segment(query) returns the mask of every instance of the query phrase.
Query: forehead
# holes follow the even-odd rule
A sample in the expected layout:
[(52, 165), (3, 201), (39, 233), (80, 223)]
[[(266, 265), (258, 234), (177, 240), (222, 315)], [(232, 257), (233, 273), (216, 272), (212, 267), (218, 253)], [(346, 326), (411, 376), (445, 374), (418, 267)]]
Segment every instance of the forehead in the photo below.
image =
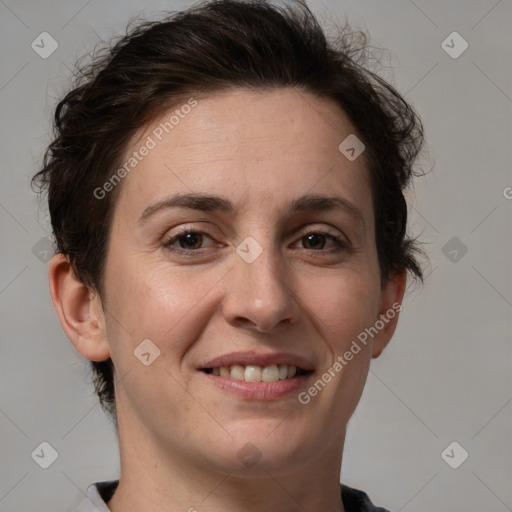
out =
[(271, 90), (235, 89), (205, 96), (193, 95), (185, 98), (141, 130), (125, 153), (125, 163), (134, 159), (134, 153), (138, 153), (136, 164), (123, 180), (119, 208), (129, 199), (129, 208), (124, 208), (126, 216), (142, 212), (149, 202), (163, 199), (174, 192), (220, 192), (246, 207), (253, 201), (261, 208), (269, 211), (281, 201), (304, 194), (331, 191), (343, 192), (347, 199), (357, 203), (368, 202), (362, 208), (371, 208), (368, 196), (370, 188), (364, 153), (352, 162), (338, 148), (348, 136), (354, 136), (354, 128), (341, 108), (330, 100), (317, 97), (297, 89), (287, 88)]

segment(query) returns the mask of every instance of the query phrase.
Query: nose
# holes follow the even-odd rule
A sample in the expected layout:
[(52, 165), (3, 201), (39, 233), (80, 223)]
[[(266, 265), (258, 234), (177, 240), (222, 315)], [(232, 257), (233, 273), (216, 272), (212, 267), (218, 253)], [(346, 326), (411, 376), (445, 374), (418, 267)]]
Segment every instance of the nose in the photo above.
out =
[(229, 324), (236, 327), (242, 327), (250, 330), (268, 333), (278, 331), (298, 321), (300, 312), (289, 270), (275, 252), (266, 247), (253, 262), (249, 263), (236, 253), (234, 255), (234, 268), (229, 274), (222, 306), (223, 315)]

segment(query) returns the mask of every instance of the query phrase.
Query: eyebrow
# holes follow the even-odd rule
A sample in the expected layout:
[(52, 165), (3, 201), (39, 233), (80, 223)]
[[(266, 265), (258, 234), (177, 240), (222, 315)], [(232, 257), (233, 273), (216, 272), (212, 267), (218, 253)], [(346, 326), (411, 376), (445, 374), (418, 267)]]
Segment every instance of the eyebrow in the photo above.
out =
[[(138, 225), (141, 226), (152, 216), (157, 212), (163, 210), (177, 207), (209, 212), (216, 211), (227, 213), (233, 213), (235, 209), (234, 205), (229, 199), (219, 196), (213, 195), (189, 193), (191, 194), (177, 194), (157, 202), (147, 207), (142, 213), (138, 221)], [(362, 225), (364, 231), (366, 231), (366, 224), (361, 210), (348, 200), (337, 196), (325, 196), (308, 194), (300, 197), (290, 202), (287, 208), (286, 212), (292, 214), (307, 211), (327, 211), (335, 209), (342, 209), (358, 220)]]

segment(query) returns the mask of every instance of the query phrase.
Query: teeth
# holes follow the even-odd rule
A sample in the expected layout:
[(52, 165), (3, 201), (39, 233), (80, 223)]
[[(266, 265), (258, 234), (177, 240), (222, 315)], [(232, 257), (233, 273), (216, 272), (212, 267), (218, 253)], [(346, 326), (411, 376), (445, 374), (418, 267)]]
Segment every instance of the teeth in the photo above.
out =
[[(235, 365), (231, 367), (230, 377), (237, 380), (244, 380), (245, 373), (245, 369), (243, 366), (239, 365)], [(224, 367), (225, 371), (230, 369)], [(221, 369), (223, 368), (222, 366)]]
[(257, 366), (249, 365), (245, 368), (244, 380), (247, 382), (258, 382), (262, 380), (262, 372), (261, 367)]
[(279, 380), (279, 370), (277, 366), (278, 365), (271, 365), (263, 368), (261, 381), (266, 382), (275, 382)]
[(238, 380), (243, 380), (247, 382), (275, 382), (286, 379), (293, 378), (296, 374), (297, 370), (296, 366), (290, 365), (270, 365), (263, 367), (255, 365), (249, 365), (245, 366), (239, 365), (234, 365), (230, 367), (224, 366), (217, 368), (213, 368), (212, 371), (213, 375), (228, 377)]

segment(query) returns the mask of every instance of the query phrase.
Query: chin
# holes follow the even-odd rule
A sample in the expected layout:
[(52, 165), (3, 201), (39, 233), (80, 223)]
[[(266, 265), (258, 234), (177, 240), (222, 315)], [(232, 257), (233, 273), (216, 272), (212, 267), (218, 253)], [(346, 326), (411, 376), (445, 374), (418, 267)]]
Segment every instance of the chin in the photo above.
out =
[(241, 476), (260, 477), (268, 477), (268, 473), (275, 475), (282, 475), (291, 474), (297, 471), (297, 465), (306, 461), (307, 455), (304, 449), (311, 440), (311, 436), (297, 425), (274, 419), (270, 420), (258, 420), (242, 421), (233, 426), (226, 426), (226, 430), (232, 435), (216, 442), (210, 441), (205, 449), (209, 449), (213, 446), (223, 451), (221, 453), (211, 454), (210, 459), (223, 466), (223, 470)]

